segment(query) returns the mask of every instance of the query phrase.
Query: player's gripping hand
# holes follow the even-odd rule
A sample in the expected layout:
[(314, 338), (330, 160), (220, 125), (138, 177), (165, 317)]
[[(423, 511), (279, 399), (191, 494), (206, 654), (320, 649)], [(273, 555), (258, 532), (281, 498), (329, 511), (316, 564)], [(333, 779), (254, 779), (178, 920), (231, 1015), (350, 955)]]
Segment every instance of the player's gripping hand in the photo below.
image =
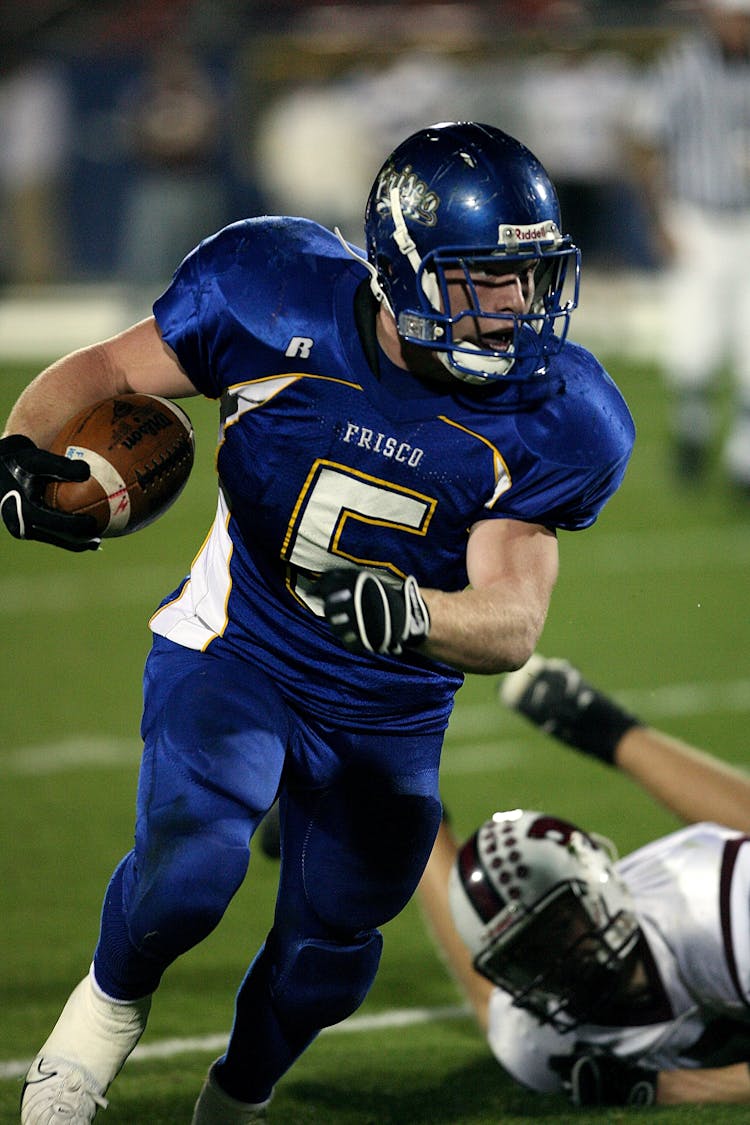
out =
[(315, 585), (314, 592), (323, 599), (325, 616), (334, 632), (351, 651), (399, 655), (405, 646), (417, 645), (427, 638), (430, 628), (429, 613), (414, 576), (408, 576), (403, 583), (396, 585), (385, 581), (375, 573), (365, 569), (341, 568), (326, 572)]
[(657, 1071), (640, 1066), (606, 1055), (582, 1053), (557, 1060), (555, 1067), (562, 1073), (564, 1086), (572, 1104), (578, 1107), (595, 1106), (649, 1106), (656, 1103)]
[(43, 497), (45, 486), (52, 481), (85, 481), (90, 475), (90, 466), (84, 460), (74, 460), (39, 449), (28, 437), (18, 434), (0, 438), (0, 514), (10, 534), (19, 539), (36, 540), (78, 552), (98, 548), (100, 541), (96, 536), (96, 523), (93, 517), (85, 514), (66, 514), (44, 506)]

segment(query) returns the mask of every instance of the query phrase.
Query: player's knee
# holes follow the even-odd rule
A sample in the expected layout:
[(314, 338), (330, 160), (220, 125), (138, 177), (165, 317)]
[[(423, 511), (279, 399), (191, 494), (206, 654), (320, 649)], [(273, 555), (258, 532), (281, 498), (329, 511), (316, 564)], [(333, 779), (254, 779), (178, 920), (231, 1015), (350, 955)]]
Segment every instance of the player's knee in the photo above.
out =
[(308, 1029), (313, 1030), (340, 1022), (360, 1007), (376, 975), (382, 949), (382, 937), (378, 931), (371, 931), (344, 942), (316, 939), (301, 942), (293, 947), (272, 986), (275, 1007), (281, 1023), (293, 1023), (297, 1030)]
[(207, 840), (203, 837), (184, 837), (171, 840), (169, 851), (147, 866), (140, 874), (128, 918), (132, 939), (143, 952), (160, 959), (171, 960), (200, 942), (216, 927), (245, 876), (249, 857), (247, 846), (218, 839)]
[(315, 829), (305, 841), (305, 873), (314, 872), (315, 878), (305, 875), (305, 893), (309, 906), (320, 921), (335, 932), (346, 930), (362, 932), (381, 926), (400, 913), (414, 893), (428, 859), (440, 823), (441, 807), (436, 797), (415, 793), (393, 793), (385, 784), (357, 779), (349, 788), (322, 800), (315, 819)]

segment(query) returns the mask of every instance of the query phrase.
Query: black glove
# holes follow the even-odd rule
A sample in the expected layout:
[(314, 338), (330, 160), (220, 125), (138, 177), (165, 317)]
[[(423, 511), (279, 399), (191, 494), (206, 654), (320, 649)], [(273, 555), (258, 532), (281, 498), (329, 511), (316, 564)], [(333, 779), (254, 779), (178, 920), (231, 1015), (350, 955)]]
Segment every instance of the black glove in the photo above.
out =
[(607, 1055), (583, 1053), (553, 1060), (553, 1067), (562, 1074), (564, 1087), (572, 1104), (577, 1107), (596, 1106), (647, 1106), (655, 1104), (658, 1072)]
[(19, 539), (36, 540), (78, 552), (98, 548), (100, 541), (96, 536), (96, 521), (92, 515), (59, 513), (43, 503), (44, 489), (49, 482), (58, 481), (82, 482), (90, 477), (90, 467), (84, 460), (74, 460), (40, 449), (25, 435), (10, 435), (0, 440), (0, 514), (10, 534)]
[(522, 714), (538, 727), (559, 740), (611, 766), (615, 766), (615, 753), (621, 739), (630, 728), (643, 725), (641, 720), (627, 711), (615, 701), (589, 683), (569, 661), (557, 658), (546, 658), (536, 652), (522, 669), (504, 676), (500, 690), (500, 697), (505, 704)]
[(404, 647), (418, 644), (428, 637), (430, 626), (429, 614), (414, 576), (409, 576), (397, 586), (387, 582), (371, 571), (353, 568), (341, 568), (326, 572), (313, 587), (313, 593), (323, 599), (325, 616), (334, 632), (351, 651), (399, 655)]

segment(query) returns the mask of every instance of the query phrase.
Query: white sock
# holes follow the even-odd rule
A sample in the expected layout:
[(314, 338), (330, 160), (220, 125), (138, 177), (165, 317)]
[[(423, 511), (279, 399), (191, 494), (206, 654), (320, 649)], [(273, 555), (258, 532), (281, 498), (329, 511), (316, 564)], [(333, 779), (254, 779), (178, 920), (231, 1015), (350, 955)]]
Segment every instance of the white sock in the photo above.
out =
[(39, 1053), (47, 1058), (63, 1059), (79, 1066), (94, 1080), (103, 1094), (106, 1090), (136, 1045), (145, 1028), (151, 1003), (151, 995), (132, 1001), (122, 1001), (107, 996), (95, 981), (93, 964), (88, 975), (76, 987), (70, 996), (58, 1020)]

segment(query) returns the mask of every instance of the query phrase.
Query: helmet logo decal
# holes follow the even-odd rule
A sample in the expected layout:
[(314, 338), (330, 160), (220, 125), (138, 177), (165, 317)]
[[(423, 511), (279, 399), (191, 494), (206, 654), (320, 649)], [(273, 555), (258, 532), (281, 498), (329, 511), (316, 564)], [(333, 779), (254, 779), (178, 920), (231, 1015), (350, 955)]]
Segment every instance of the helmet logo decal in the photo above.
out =
[(572, 825), (554, 817), (545, 815), (537, 817), (529, 827), (527, 834), (529, 838), (548, 839), (563, 846), (567, 846), (574, 835), (580, 835), (580, 831)]
[(390, 194), (394, 187), (398, 190), (403, 216), (426, 226), (434, 226), (437, 221), (437, 213), (441, 198), (422, 181), (408, 164), (399, 172), (392, 163), (388, 163), (382, 171), (378, 179), (375, 195), (375, 206), (380, 214), (386, 214), (391, 210), (390, 201)]
[(531, 243), (550, 243), (555, 247), (563, 241), (556, 223), (552, 219), (545, 222), (520, 225), (512, 225), (500, 224), (498, 231), (498, 245), (504, 249), (512, 251)]

